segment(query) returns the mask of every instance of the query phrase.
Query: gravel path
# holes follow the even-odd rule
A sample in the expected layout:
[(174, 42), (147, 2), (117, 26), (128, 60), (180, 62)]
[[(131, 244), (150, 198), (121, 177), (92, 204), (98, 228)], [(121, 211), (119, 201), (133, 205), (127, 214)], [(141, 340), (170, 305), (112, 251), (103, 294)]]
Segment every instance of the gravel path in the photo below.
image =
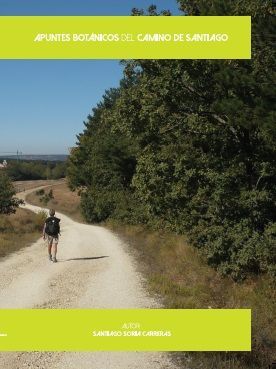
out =
[[(47, 249), (42, 239), (30, 246), (5, 258), (0, 263), (1, 276), (0, 283), (0, 308), (157, 308), (161, 306), (157, 299), (149, 296), (144, 286), (143, 277), (137, 272), (135, 261), (128, 251), (128, 246), (106, 228), (77, 223), (65, 215), (56, 214), (61, 219), (62, 233), (58, 253), (58, 263), (54, 264), (47, 260)], [(34, 369), (132, 369), (176, 369), (170, 358), (166, 353), (150, 352), (102, 352), (76, 353), (32, 352), (22, 353), (0, 353), (0, 368), (17, 369), (29, 368)], [(24, 207), (36, 212), (42, 209), (28, 204)], [(32, 190), (16, 195), (23, 198)]]

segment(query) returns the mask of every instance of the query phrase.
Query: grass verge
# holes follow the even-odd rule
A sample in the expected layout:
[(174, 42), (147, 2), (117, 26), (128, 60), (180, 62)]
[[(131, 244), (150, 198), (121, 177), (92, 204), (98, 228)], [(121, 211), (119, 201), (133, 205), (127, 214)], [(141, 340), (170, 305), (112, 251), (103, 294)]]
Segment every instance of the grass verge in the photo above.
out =
[(8, 216), (6, 215), (0, 215), (0, 258), (6, 256), (11, 253), (19, 250), (30, 245), (38, 239), (41, 235), (44, 222), (45, 218), (43, 214), (36, 214), (26, 209), (18, 209), (16, 213)]
[(180, 364), (184, 368), (196, 369), (200, 368), (209, 369), (257, 369), (266, 368), (275, 360), (276, 344), (276, 292), (275, 287), (270, 279), (266, 277), (257, 277), (249, 279), (239, 284), (234, 282), (228, 278), (223, 278), (214, 270), (208, 266), (195, 249), (187, 244), (185, 237), (146, 229), (144, 226), (131, 226), (121, 225), (114, 222), (108, 222), (108, 226), (116, 233), (130, 244), (134, 250), (142, 272), (147, 276), (149, 289), (162, 297), (166, 308), (252, 308), (252, 352), (246, 353), (173, 353), (174, 357)]

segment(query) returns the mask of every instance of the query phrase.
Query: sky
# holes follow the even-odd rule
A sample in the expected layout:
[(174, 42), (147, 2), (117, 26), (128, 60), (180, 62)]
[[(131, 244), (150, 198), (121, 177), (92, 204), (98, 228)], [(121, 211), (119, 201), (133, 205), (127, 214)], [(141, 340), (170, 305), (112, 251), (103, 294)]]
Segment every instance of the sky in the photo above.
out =
[[(24, 154), (68, 154), (68, 148), (74, 146), (76, 142), (76, 135), (84, 129), (83, 123), (92, 109), (100, 100), (105, 90), (118, 85), (123, 73), (123, 69), (118, 60), (39, 60), (35, 61), (27, 60), (0, 60), (0, 155), (4, 152), (14, 153), (18, 150)], [(176, 0), (122, 0), (118, 1), (112, 0), (95, 1), (91, 0), (0, 0), (0, 15), (129, 15), (133, 7), (146, 8), (153, 3), (157, 6), (159, 10), (170, 9), (175, 15), (179, 14)]]

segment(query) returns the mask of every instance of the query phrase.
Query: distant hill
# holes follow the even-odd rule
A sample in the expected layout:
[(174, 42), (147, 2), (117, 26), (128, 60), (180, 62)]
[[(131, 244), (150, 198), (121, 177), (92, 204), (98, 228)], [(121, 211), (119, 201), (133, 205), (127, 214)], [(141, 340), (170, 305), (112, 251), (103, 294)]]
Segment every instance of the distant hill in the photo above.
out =
[(20, 159), (18, 160), (39, 161), (66, 161), (68, 157), (68, 155), (37, 155), (33, 154), (35, 155), (8, 155), (10, 156), (0, 155), (1, 160), (2, 159), (11, 160), (15, 160)]

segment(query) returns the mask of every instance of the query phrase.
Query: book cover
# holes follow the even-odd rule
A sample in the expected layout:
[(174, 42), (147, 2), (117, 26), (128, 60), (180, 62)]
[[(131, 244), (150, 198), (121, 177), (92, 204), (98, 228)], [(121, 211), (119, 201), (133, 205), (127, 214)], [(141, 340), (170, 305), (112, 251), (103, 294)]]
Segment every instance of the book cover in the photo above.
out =
[(30, 0), (0, 0), (0, 351), (0, 369), (135, 369), (273, 369), (276, 365), (275, 287), (276, 235), (275, 27), (275, 10), (271, 1), (189, 0), (140, 1)]

